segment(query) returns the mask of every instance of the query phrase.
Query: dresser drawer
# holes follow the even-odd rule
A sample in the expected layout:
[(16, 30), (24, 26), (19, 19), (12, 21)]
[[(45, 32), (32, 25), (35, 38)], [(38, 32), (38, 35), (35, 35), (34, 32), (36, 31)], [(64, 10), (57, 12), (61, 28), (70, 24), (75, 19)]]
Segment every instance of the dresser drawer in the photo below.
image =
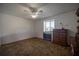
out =
[(69, 31), (62, 29), (64, 30), (60, 29), (54, 29), (53, 32), (53, 42), (60, 45), (66, 45), (67, 43), (67, 32)]

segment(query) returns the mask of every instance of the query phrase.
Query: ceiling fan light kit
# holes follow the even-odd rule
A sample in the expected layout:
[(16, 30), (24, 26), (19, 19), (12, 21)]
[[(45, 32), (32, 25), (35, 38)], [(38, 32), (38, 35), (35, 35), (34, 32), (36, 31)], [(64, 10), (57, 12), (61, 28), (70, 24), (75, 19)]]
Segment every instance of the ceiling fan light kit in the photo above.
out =
[(31, 14), (32, 18), (36, 18), (38, 16), (36, 15), (32, 15)]
[(34, 18), (35, 18), (40, 15), (43, 11), (44, 10), (40, 10), (34, 7), (29, 7), (29, 9), (31, 13), (31, 17)]

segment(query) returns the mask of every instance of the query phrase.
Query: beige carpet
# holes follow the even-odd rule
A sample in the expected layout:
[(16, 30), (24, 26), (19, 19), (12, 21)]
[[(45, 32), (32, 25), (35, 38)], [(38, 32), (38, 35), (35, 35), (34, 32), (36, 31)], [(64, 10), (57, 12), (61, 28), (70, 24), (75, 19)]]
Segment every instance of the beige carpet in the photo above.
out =
[(20, 41), (13, 43), (5, 45), (2, 45), (1, 47), (2, 51), (1, 52), (3, 53), (0, 53), (1, 55), (6, 56), (67, 56), (72, 55), (70, 51), (70, 48), (68, 47), (64, 47), (59, 45), (53, 44), (50, 42), (45, 40), (39, 39), (25, 39), (27, 40)]

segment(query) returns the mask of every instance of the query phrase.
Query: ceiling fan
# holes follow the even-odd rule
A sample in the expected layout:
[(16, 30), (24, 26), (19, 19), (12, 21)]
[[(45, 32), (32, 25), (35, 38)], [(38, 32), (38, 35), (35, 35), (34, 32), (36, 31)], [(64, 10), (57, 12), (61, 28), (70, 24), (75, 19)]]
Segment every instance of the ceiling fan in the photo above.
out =
[(44, 11), (34, 7), (28, 7), (30, 10), (32, 18), (35, 18), (43, 12)]
[(40, 8), (32, 6), (33, 5), (27, 4), (20, 4), (26, 7), (28, 9), (24, 10), (24, 12), (28, 11), (30, 14), (32, 18), (36, 18), (38, 16), (43, 13), (43, 9), (42, 11)]

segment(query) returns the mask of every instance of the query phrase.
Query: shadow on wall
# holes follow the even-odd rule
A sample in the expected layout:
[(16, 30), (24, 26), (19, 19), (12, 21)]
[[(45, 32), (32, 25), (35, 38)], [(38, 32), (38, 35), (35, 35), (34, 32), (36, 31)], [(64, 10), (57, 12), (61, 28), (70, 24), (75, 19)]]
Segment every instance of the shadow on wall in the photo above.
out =
[(71, 30), (68, 30), (68, 32), (69, 36), (74, 37), (75, 37), (75, 35), (76, 33)]
[(13, 42), (25, 39), (31, 38), (33, 35), (32, 36), (30, 32), (30, 34), (28, 33), (19, 33), (15, 34), (12, 34), (1, 37), (0, 38), (0, 44), (4, 44)]
[(0, 39), (0, 48), (1, 46), (1, 37)]
[(75, 40), (75, 35), (76, 33), (70, 30), (68, 30), (68, 40), (67, 40), (69, 45), (71, 45), (71, 41)]

